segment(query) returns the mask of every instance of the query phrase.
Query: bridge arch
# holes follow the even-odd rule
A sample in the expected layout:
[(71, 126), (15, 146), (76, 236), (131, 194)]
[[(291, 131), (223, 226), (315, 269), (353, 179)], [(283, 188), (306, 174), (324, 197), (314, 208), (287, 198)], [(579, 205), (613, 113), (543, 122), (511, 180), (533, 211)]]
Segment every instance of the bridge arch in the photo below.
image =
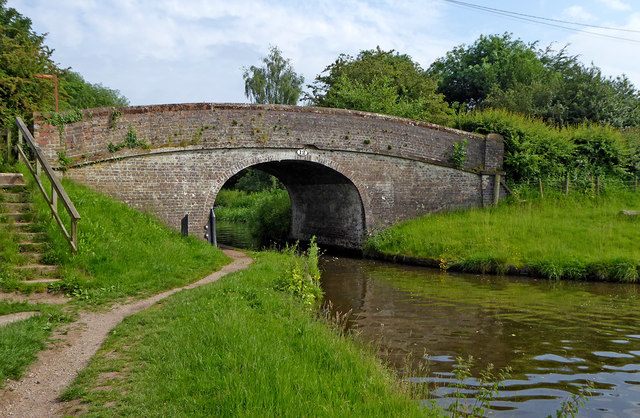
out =
[(295, 159), (288, 159), (270, 155), (262, 155), (239, 162), (219, 176), (205, 203), (205, 208), (212, 207), (219, 192), (231, 177), (247, 168), (255, 168), (278, 178), (285, 186), (291, 202), (291, 219), (290, 238), (306, 241), (315, 236), (319, 244), (338, 246), (348, 248), (357, 248), (361, 246), (366, 232), (366, 213), (362, 195), (358, 186), (337, 163), (315, 155), (309, 155), (303, 149)]

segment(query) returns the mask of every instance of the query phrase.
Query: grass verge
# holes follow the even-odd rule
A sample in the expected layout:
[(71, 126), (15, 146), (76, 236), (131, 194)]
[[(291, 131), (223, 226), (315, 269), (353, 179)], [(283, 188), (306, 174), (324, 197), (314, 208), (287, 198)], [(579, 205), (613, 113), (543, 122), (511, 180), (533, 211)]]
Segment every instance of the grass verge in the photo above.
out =
[[(78, 225), (78, 255), (72, 255), (67, 243), (57, 225), (51, 218), (48, 206), (33, 184), (32, 178), (29, 182), (34, 199), (36, 224), (48, 235), (49, 245), (44, 257), (45, 262), (60, 265), (61, 282), (50, 285), (50, 289), (63, 291), (81, 301), (99, 304), (130, 296), (143, 297), (196, 281), (229, 262), (228, 258), (219, 250), (198, 239), (191, 237), (184, 239), (176, 232), (170, 230), (150, 214), (145, 214), (81, 185), (63, 179), (62, 183), (82, 218)], [(66, 213), (60, 204), (60, 213), (68, 226)], [(30, 179), (23, 165), (21, 171)]]
[(295, 296), (275, 290), (282, 276), (289, 273), (292, 255), (264, 252), (255, 255), (255, 263), (247, 270), (236, 273), (210, 285), (176, 294), (150, 309), (128, 318), (115, 329), (88, 366), (62, 396), (66, 400), (77, 399), (78, 411), (89, 415), (148, 416), (422, 416), (432, 414), (431, 410), (420, 410), (416, 402), (410, 400), (390, 371), (381, 366), (373, 351), (358, 346), (348, 337), (314, 318), (308, 306)]
[(19, 379), (25, 371), (26, 367), (36, 359), (37, 353), (45, 347), (53, 329), (59, 325), (70, 321), (73, 316), (64, 312), (61, 307), (41, 304), (16, 303), (0, 302), (0, 316), (12, 313), (30, 311), (40, 311), (39, 315), (0, 327), (0, 376), (0, 387), (4, 386), (6, 379)]
[(502, 273), (515, 271), (555, 279), (593, 280), (631, 282), (638, 282), (640, 257), (640, 218), (620, 215), (622, 209), (640, 209), (640, 194), (620, 191), (596, 198), (577, 194), (568, 198), (560, 197), (535, 198), (524, 201), (513, 199), (494, 208), (473, 209), (430, 215), (396, 225), (372, 237), (366, 244), (368, 254), (377, 254), (435, 260), (443, 269), (453, 268), (462, 271)]

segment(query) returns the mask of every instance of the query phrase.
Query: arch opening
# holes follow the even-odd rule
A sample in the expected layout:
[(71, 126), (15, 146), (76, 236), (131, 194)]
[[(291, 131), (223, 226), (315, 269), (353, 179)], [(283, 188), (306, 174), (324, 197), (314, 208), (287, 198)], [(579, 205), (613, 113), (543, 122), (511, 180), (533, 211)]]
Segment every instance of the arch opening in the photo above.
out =
[[(290, 200), (290, 215), (289, 228), (286, 239), (307, 241), (315, 236), (318, 243), (322, 245), (353, 249), (361, 248), (365, 233), (365, 219), (364, 206), (359, 192), (351, 180), (337, 171), (322, 164), (303, 160), (283, 160), (254, 164), (248, 168), (273, 176), (285, 188)], [(225, 183), (224, 189), (238, 179), (236, 175)]]

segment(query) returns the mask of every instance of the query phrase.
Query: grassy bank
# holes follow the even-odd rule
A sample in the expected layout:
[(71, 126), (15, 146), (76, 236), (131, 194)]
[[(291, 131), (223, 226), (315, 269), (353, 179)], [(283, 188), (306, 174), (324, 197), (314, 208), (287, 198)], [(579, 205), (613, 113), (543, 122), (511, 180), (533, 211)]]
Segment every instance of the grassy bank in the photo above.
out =
[(34, 317), (0, 327), (0, 376), (0, 388), (4, 385), (6, 379), (19, 379), (28, 365), (36, 359), (37, 353), (45, 347), (53, 329), (57, 326), (71, 320), (71, 316), (63, 311), (59, 306), (55, 306), (40, 304), (35, 305), (26, 303), (12, 303), (0, 301), (0, 315), (29, 311), (36, 311), (41, 312)]
[[(81, 300), (99, 304), (130, 296), (140, 297), (156, 293), (193, 282), (216, 270), (229, 261), (221, 251), (196, 238), (183, 239), (178, 233), (169, 229), (151, 215), (140, 212), (90, 189), (63, 179), (63, 185), (82, 217), (78, 227), (79, 233), (78, 238), (79, 254), (73, 257), (62, 234), (53, 220), (44, 199), (31, 183), (30, 188), (33, 195), (36, 209), (34, 214), (39, 228), (46, 233), (50, 244), (45, 255), (45, 261), (60, 266), (61, 282), (49, 286), (53, 290), (61, 290)], [(20, 288), (20, 283), (8, 280), (2, 284), (7, 291), (12, 287)], [(21, 167), (26, 179), (31, 177)], [(64, 219), (67, 212), (60, 210)]]
[(598, 197), (593, 197), (577, 194), (568, 198), (548, 196), (543, 199), (532, 197), (525, 200), (511, 199), (494, 208), (472, 209), (426, 216), (396, 225), (372, 237), (365, 245), (368, 253), (436, 260), (443, 269), (452, 268), (464, 271), (501, 273), (512, 271), (555, 279), (595, 280), (629, 282), (638, 281), (640, 260), (640, 219), (619, 215), (622, 209), (640, 209), (640, 194), (619, 191)]
[(91, 415), (146, 416), (411, 416), (428, 415), (433, 411), (422, 410), (401, 391), (394, 376), (379, 364), (373, 352), (360, 347), (331, 327), (315, 319), (309, 308), (296, 297), (274, 288), (282, 288), (282, 277), (291, 273), (291, 256), (266, 251), (255, 255), (255, 262), (248, 270), (236, 273), (208, 286), (176, 294), (153, 308), (129, 318), (116, 328), (95, 357), (64, 395), (65, 399), (79, 399), (81, 408)]

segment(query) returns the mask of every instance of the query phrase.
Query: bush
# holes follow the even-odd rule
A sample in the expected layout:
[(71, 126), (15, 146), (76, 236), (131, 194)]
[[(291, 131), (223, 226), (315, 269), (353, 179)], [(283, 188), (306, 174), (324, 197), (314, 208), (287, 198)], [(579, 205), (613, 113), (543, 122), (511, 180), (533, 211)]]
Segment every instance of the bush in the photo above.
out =
[(265, 245), (271, 240), (285, 240), (288, 236), (290, 227), (291, 211), (291, 206), (287, 190), (276, 189), (268, 193), (261, 193), (247, 221), (252, 235)]

